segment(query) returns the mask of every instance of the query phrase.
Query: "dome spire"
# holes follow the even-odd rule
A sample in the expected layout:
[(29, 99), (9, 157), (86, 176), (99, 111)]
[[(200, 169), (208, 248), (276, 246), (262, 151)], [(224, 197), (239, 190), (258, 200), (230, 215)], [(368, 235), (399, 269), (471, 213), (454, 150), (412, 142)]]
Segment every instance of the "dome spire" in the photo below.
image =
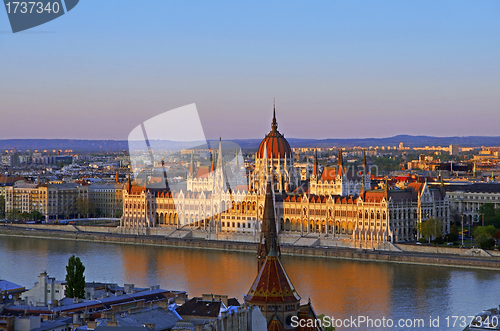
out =
[(273, 118), (271, 128), (272, 126), (272, 131), (277, 131), (278, 123), (277, 125), (275, 110), (275, 99), (273, 99)]

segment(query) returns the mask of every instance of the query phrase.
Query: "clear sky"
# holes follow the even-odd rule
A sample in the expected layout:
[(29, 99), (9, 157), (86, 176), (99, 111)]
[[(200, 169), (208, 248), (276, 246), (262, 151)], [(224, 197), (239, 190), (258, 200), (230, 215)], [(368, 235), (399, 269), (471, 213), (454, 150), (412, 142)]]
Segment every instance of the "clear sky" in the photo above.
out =
[(24, 32), (12, 34), (5, 9), (0, 9), (0, 139), (35, 138), (126, 139), (130, 131), (140, 123), (165, 111), (196, 102), (206, 138), (262, 138), (270, 129), (273, 99), (275, 97), (279, 129), (286, 137), (309, 138), (343, 138), (384, 137), (401, 134), (445, 136), (483, 135), (500, 135), (500, 1), (400, 1), (258, 1), (82, 0), (72, 11), (55, 20)]

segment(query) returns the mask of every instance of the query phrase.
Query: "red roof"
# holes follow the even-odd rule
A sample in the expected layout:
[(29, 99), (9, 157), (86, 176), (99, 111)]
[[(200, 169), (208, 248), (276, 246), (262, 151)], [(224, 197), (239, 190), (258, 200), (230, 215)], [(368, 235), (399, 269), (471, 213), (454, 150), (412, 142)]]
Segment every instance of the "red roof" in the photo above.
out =
[(267, 331), (284, 331), (283, 325), (281, 323), (276, 316), (275, 314), (273, 317), (273, 318), (269, 324), (267, 328)]
[(279, 159), (277, 158), (284, 159), (285, 157), (290, 157), (292, 153), (290, 146), (287, 140), (278, 132), (273, 132), (271, 131), (262, 141), (260, 145), (258, 151), (258, 155), (259, 159), (264, 157), (264, 146), (267, 146), (267, 158)]
[(264, 158), (264, 150), (266, 146), (267, 152), (267, 158), (279, 159), (278, 158), (282, 159), (286, 157), (291, 157), (292, 153), (290, 146), (288, 142), (284, 137), (277, 129), (277, 124), (275, 116), (273, 116), (272, 128), (270, 132), (262, 141), (259, 147), (257, 154), (258, 158)]
[(196, 177), (199, 178), (203, 178), (208, 177), (210, 171), (209, 170), (209, 166), (202, 166), (200, 167), (199, 168)]
[(17, 181), (22, 180), (26, 180), (26, 178), (22, 177), (12, 177), (4, 176), (0, 175), (0, 184), (6, 185), (8, 184), (12, 184), (12, 185)]
[(141, 193), (146, 191), (146, 188), (143, 186), (132, 185), (131, 188), (129, 195), (130, 194), (140, 195)]
[(324, 181), (330, 181), (335, 179), (337, 174), (337, 168), (335, 167), (325, 167), (322, 173), (321, 180)]
[(271, 250), (254, 282), (245, 298), (245, 302), (254, 304), (258, 303), (277, 302), (296, 302), (300, 301), (300, 297), (293, 286), (286, 273), (278, 257)]
[(385, 199), (385, 191), (367, 191), (365, 195), (365, 201), (368, 202), (381, 202), (384, 197)]
[(422, 183), (413, 182), (408, 184), (408, 188), (415, 191), (420, 193), (422, 190), (424, 186), (424, 184)]

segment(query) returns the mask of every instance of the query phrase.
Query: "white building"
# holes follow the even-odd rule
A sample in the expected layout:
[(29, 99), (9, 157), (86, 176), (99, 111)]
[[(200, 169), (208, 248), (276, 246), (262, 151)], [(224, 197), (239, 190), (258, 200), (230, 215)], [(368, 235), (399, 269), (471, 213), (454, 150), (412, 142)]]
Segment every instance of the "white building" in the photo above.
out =
[(38, 277), (38, 282), (35, 283), (34, 287), (24, 293), (23, 296), (25, 298), (28, 305), (39, 306), (45, 306), (49, 304), (53, 304), (55, 300), (58, 301), (65, 297), (64, 293), (65, 289), (65, 285), (63, 281), (58, 281), (53, 278), (49, 277), (46, 271), (43, 271)]

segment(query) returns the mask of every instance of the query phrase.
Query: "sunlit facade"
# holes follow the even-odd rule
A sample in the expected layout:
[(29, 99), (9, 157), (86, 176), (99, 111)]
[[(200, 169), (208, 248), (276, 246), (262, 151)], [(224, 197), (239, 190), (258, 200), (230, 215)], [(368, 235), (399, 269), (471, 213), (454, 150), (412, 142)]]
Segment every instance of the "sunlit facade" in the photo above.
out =
[[(186, 228), (218, 233), (237, 233), (254, 235), (259, 231), (263, 212), (266, 182), (270, 181), (274, 191), (277, 225), (279, 233), (295, 236), (314, 236), (344, 240), (356, 245), (360, 243), (378, 243), (417, 240), (417, 224), (433, 216), (441, 220), (444, 233), (450, 230), (449, 202), (443, 188), (431, 188), (425, 183), (415, 183), (402, 190), (396, 189), (371, 190), (371, 179), (364, 156), (362, 166), (358, 168), (345, 168), (340, 150), (336, 167), (319, 168), (316, 156), (312, 175), (302, 181), (294, 163), (294, 155), (287, 141), (279, 131), (274, 110), (270, 133), (263, 139), (255, 156), (254, 168), (244, 177), (235, 178), (242, 166), (237, 163), (232, 166), (235, 171), (228, 173), (222, 162), (223, 158), (221, 146), (209, 166), (195, 167), (192, 160), (187, 176), (187, 190), (168, 190), (168, 183), (163, 184), (164, 178), (151, 178), (136, 179), (135, 184), (129, 182), (123, 192), (123, 216), (121, 220), (121, 227), (136, 229), (160, 227)], [(231, 188), (227, 185), (227, 175), (238, 184)]]

